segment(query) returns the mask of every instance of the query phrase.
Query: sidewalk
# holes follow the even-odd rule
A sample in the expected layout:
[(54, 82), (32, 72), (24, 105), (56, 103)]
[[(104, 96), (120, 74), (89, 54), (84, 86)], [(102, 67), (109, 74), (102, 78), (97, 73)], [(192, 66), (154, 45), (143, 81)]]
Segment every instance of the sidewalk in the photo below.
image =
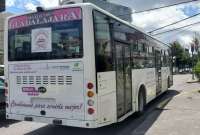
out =
[[(149, 120), (145, 120), (145, 122), (140, 125), (134, 132), (133, 135), (199, 135), (200, 133), (200, 83), (195, 83), (189, 84), (185, 82), (184, 84), (179, 84), (179, 86), (174, 86), (181, 91), (181, 93), (175, 96), (166, 106), (153, 111), (148, 117)], [(156, 116), (156, 118), (155, 122), (151, 123), (151, 125), (149, 125), (148, 121), (153, 121), (150, 119), (155, 119)]]
[(190, 77), (187, 82), (188, 83), (198, 83), (199, 82), (198, 78), (194, 76), (194, 78)]

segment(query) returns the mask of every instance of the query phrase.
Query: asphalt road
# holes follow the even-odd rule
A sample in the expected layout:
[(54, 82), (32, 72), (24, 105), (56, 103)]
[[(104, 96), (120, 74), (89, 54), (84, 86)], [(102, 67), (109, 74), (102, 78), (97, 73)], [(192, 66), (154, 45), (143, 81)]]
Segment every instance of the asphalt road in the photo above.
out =
[[(160, 96), (152, 102), (147, 106), (147, 109), (143, 116), (137, 117), (139, 116), (133, 115), (131, 116), (123, 122), (104, 127), (97, 129), (85, 129), (69, 127), (61, 126), (49, 125), (40, 123), (28, 122), (22, 122), (10, 120), (1, 120), (0, 123), (0, 135), (81, 135), (130, 135), (134, 135), (138, 134), (143, 135), (154, 123), (162, 112), (163, 110), (163, 106), (165, 106), (174, 96), (179, 94), (181, 92), (181, 88), (178, 87), (185, 87), (188, 85), (184, 82), (186, 82), (190, 76), (188, 75), (179, 75), (174, 77), (174, 79), (175, 85), (169, 90), (165, 93)], [(142, 123), (146, 123), (141, 130), (142, 131), (140, 134), (140, 130), (136, 130)], [(149, 115), (150, 114), (154, 113), (151, 116), (151, 119), (147, 119)]]

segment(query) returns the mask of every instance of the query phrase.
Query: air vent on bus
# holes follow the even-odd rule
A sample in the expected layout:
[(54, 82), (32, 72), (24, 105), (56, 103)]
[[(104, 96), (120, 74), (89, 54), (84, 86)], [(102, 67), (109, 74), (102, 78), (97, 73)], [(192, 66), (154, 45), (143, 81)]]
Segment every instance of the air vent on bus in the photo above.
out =
[(21, 76), (17, 76), (16, 81), (17, 79), (17, 84), (21, 84)]
[(34, 76), (29, 76), (29, 84), (34, 84)]
[(66, 84), (68, 85), (72, 85), (72, 76), (66, 76)]
[(58, 76), (58, 84), (63, 85), (64, 85), (64, 76)]
[(41, 84), (41, 76), (36, 76), (36, 84)]
[(16, 76), (16, 84), (36, 84), (41, 85), (39, 84), (48, 85), (72, 85), (72, 76)]
[(50, 84), (56, 84), (56, 76), (50, 76)]
[(23, 77), (23, 84), (27, 84), (28, 82), (27, 76), (23, 76), (22, 79)]
[(43, 84), (48, 84), (48, 76), (43, 76)]

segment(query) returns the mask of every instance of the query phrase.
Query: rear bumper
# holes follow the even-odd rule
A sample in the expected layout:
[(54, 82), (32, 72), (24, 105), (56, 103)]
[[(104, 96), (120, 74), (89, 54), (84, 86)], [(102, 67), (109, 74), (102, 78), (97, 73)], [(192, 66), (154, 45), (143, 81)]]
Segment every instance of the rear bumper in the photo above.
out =
[(25, 121), (25, 119), (30, 118), (26, 121), (41, 122), (39, 123), (55, 124), (54, 122), (55, 120), (58, 121), (62, 121), (60, 122), (62, 123), (57, 125), (70, 126), (74, 127), (89, 128), (97, 128), (96, 121), (87, 121), (79, 120), (63, 119), (49, 118), (45, 117), (33, 116), (29, 115), (31, 116), (26, 115), (10, 114), (6, 113), (6, 118), (9, 119), (17, 120), (21, 121)]

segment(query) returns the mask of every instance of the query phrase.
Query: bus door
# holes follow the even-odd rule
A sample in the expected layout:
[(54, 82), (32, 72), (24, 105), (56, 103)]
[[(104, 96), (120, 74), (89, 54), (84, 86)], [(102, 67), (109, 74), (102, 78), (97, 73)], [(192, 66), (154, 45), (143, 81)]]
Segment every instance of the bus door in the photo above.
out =
[(156, 74), (156, 94), (159, 94), (161, 91), (162, 86), (161, 71), (162, 64), (161, 63), (161, 52), (157, 50), (155, 52), (155, 60)]
[(116, 48), (116, 73), (117, 99), (117, 117), (119, 118), (121, 117), (132, 110), (132, 94), (131, 77), (131, 50), (129, 45), (123, 43), (115, 42)]

